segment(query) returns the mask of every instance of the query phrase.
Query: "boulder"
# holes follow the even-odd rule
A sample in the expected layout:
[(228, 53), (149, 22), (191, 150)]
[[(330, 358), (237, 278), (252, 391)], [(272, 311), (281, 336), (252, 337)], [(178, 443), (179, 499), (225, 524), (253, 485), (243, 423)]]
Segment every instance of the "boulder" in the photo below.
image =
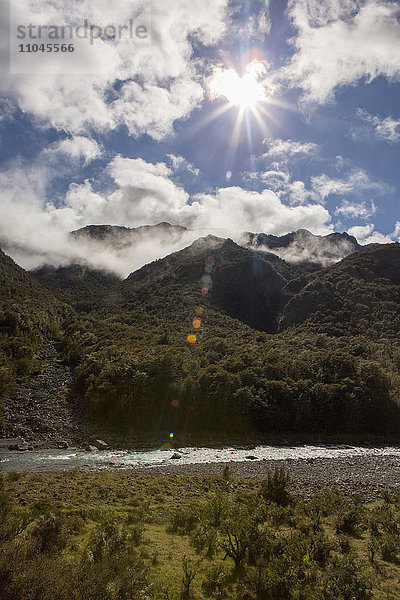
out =
[(98, 450), (97, 446), (89, 445), (85, 447), (85, 450), (88, 452), (97, 452)]
[(104, 450), (110, 447), (109, 446), (109, 445), (105, 442), (103, 440), (97, 439), (99, 440), (95, 440), (94, 445), (98, 450)]
[(14, 450), (21, 452), (24, 452), (28, 450), (28, 446), (26, 445), (19, 445), (15, 447)]
[(176, 452), (169, 458), (174, 459), (181, 459), (182, 457), (182, 455)]
[(1, 438), (0, 441), (0, 450), (16, 450), (19, 445), (24, 445), (25, 443), (22, 437), (16, 437), (14, 438)]

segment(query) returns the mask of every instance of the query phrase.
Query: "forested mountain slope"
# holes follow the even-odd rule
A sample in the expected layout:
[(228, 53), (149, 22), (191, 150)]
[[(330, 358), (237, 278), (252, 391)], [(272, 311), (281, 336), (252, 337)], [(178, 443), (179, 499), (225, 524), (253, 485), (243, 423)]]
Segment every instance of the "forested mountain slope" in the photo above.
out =
[(399, 435), (400, 348), (397, 338), (400, 322), (400, 246), (396, 244), (366, 248), (329, 267), (318, 269), (286, 262), (275, 255), (239, 246), (231, 240), (207, 235), (184, 249), (140, 268), (124, 280), (77, 265), (57, 269), (45, 267), (34, 273), (41, 285), (3, 254), (0, 255), (1, 297), (2, 382), (4, 396), (12, 378), (33, 376), (42, 339), (60, 334), (64, 360), (75, 372), (75, 388), (94, 419), (114, 431), (122, 432), (129, 444), (139, 437), (151, 441), (167, 438), (173, 430), (177, 439), (230, 437), (278, 433)]
[(59, 324), (65, 317), (69, 309), (56, 300), (52, 293), (40, 285), (34, 278), (0, 250), (0, 400), (4, 400), (10, 393), (18, 378), (31, 375), (39, 371), (40, 365), (37, 357), (45, 338), (53, 338), (59, 336)]
[[(395, 339), (388, 345), (383, 338), (391, 337), (398, 311), (396, 280), (382, 280), (380, 261), (396, 261), (399, 247), (384, 246), (365, 250), (330, 268), (298, 276), (293, 267), (278, 259), (254, 253), (233, 243), (208, 236), (182, 251), (145, 266), (125, 280), (112, 286), (104, 296), (102, 304), (88, 315), (80, 315), (66, 333), (66, 357), (75, 365), (79, 383), (94, 414), (133, 435), (139, 430), (151, 436), (166, 435), (169, 430), (187, 432), (267, 432), (286, 431), (332, 433), (397, 433), (399, 429), (398, 392), (399, 349)], [(357, 301), (367, 307), (372, 303), (367, 329), (359, 321), (356, 328), (341, 317), (347, 287), (351, 306)], [(382, 331), (383, 340), (375, 334), (381, 323), (380, 309), (386, 311), (390, 307), (391, 322)], [(362, 317), (355, 305), (352, 314)], [(379, 250), (388, 255), (379, 259)], [(278, 323), (282, 332), (276, 334)]]

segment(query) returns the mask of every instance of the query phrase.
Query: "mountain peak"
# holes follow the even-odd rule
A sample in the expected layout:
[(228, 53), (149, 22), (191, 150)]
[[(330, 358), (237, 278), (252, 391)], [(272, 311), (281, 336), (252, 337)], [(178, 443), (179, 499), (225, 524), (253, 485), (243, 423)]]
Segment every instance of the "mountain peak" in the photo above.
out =
[(284, 235), (278, 236), (262, 233), (258, 234), (248, 233), (244, 235), (244, 244), (251, 248), (276, 254), (281, 258), (288, 262), (298, 264), (306, 263), (319, 265), (324, 267), (338, 262), (345, 257), (354, 253), (362, 248), (355, 238), (345, 233), (334, 232), (326, 236), (316, 235), (305, 229), (300, 229)]

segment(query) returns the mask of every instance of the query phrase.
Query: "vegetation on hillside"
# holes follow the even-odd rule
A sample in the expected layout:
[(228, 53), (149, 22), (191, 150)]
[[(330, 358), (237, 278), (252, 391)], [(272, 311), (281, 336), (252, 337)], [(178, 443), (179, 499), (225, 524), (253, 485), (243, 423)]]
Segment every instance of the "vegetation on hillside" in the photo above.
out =
[(398, 243), (365, 249), (328, 268), (312, 272), (289, 265), (273, 255), (254, 252), (209, 236), (188, 248), (145, 266), (121, 282), (110, 276), (78, 267), (43, 269), (35, 273), (42, 286), (4, 254), (0, 255), (0, 395), (6, 396), (14, 380), (34, 373), (39, 367), (37, 356), (43, 336), (56, 337), (61, 329), (64, 360), (75, 369), (77, 387), (95, 419), (130, 436), (151, 439), (166, 437), (171, 430), (184, 439), (190, 434), (208, 437), (280, 433), (397, 435), (400, 429), (400, 347), (397, 336), (400, 326), (400, 248)]
[[(348, 258), (338, 265), (306, 277), (301, 290), (293, 294), (285, 309), (281, 333), (267, 333), (279, 319), (279, 308), (297, 283), (284, 281), (291, 276), (285, 264), (281, 274), (275, 257), (272, 267), (263, 257), (254, 256), (230, 242), (213, 251), (212, 287), (205, 295), (199, 284), (210, 249), (184, 251), (147, 266), (111, 289), (98, 310), (75, 320), (65, 332), (65, 357), (75, 366), (79, 385), (95, 415), (117, 425), (155, 435), (168, 432), (262, 432), (354, 433), (397, 434), (400, 424), (399, 400), (400, 394), (400, 349), (395, 333), (400, 316), (400, 288), (395, 280), (381, 277), (382, 270), (373, 266), (376, 252), (389, 253), (384, 259), (390, 262), (400, 251), (397, 245), (368, 250)], [(237, 318), (237, 313), (247, 310), (247, 322), (258, 319), (266, 325), (257, 329)], [(368, 282), (359, 276), (361, 263), (367, 263), (371, 260)], [(284, 327), (291, 303), (297, 324)], [(316, 288), (322, 299), (314, 303), (308, 300)], [(270, 304), (259, 311), (260, 298), (270, 298)], [(188, 334), (196, 334), (196, 343), (188, 343)], [(193, 318), (202, 324), (193, 330)], [(307, 312), (299, 317), (299, 309)]]
[(20, 378), (29, 375), (33, 376), (39, 372), (41, 367), (38, 355), (44, 338), (60, 339), (60, 325), (70, 309), (58, 302), (50, 292), (37, 283), (33, 277), (16, 264), (0, 250), (0, 403), (4, 401)]
[(89, 474), (27, 475), (12, 473), (0, 478), (0, 584), (2, 600), (83, 600), (127, 600), (152, 599), (187, 600), (219, 598), (229, 600), (397, 600), (400, 596), (400, 500), (397, 492), (385, 492), (382, 501), (364, 506), (358, 496), (346, 497), (333, 489), (320, 492), (307, 501), (295, 495), (290, 487), (286, 473), (279, 468), (267, 478), (254, 480), (233, 478), (226, 471), (224, 477), (208, 478), (127, 475), (106, 473)]

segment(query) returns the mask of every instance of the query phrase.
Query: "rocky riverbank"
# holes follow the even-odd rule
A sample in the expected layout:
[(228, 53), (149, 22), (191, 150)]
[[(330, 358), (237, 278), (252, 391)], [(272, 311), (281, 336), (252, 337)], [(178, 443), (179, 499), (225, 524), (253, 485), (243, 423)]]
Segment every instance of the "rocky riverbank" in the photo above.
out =
[(332, 458), (269, 460), (247, 460), (243, 462), (212, 463), (187, 465), (173, 464), (151, 467), (137, 467), (131, 470), (135, 473), (154, 473), (172, 476), (189, 476), (212, 477), (221, 476), (224, 469), (228, 465), (230, 474), (235, 477), (257, 478), (266, 476), (269, 470), (284, 465), (290, 474), (293, 486), (297, 493), (304, 497), (309, 497), (317, 490), (321, 490), (325, 488), (336, 488), (347, 495), (360, 494), (364, 501), (372, 501), (382, 497), (383, 492), (391, 488), (400, 490), (400, 458), (381, 456), (366, 457)]
[[(131, 464), (111, 458), (104, 463), (96, 462), (92, 453), (78, 452), (80, 459), (79, 467), (69, 459), (57, 464), (54, 459), (41, 461), (30, 469), (29, 452), (19, 456), (22, 461), (13, 465), (12, 461), (0, 463), (0, 469), (5, 472), (12, 471), (53, 473), (69, 471), (75, 469), (84, 472), (107, 471), (117, 473), (134, 475), (163, 475), (169, 477), (202, 477), (221, 478), (225, 470), (225, 477), (255, 478), (266, 477), (269, 471), (277, 467), (284, 465), (290, 475), (294, 489), (300, 496), (309, 497), (317, 490), (328, 488), (337, 488), (347, 495), (360, 494), (366, 502), (380, 498), (385, 490), (392, 488), (400, 490), (400, 456), (378, 455), (339, 456), (328, 458), (301, 458), (295, 459), (291, 458), (276, 460), (250, 458), (238, 461), (221, 461), (185, 464), (179, 460), (173, 458), (173, 453), (161, 464)], [(6, 458), (8, 453), (3, 453), (0, 458)]]

